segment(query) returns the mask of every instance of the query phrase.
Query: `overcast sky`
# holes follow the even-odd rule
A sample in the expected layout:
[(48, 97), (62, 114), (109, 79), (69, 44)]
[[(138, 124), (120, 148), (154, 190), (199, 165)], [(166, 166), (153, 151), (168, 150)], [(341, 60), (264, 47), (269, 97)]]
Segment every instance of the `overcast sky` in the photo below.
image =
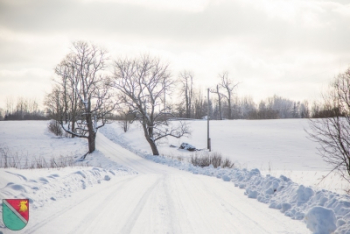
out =
[(229, 77), (239, 83), (238, 96), (251, 95), (256, 101), (275, 94), (295, 100), (312, 100), (320, 98), (320, 93), (334, 77), (350, 66), (350, 4), (348, 0), (212, 0), (100, 0), (0, 0), (0, 107), (5, 108), (6, 98), (11, 98), (15, 100), (19, 97), (32, 98), (42, 101), (45, 94), (51, 90), (54, 68), (68, 52), (72, 42), (78, 40), (90, 41), (107, 49), (112, 59), (126, 56), (138, 56), (145, 53), (157, 56), (169, 63), (174, 78), (184, 69), (193, 71), (195, 75), (195, 83), (203, 89), (214, 86), (218, 80), (218, 74), (224, 71), (229, 71)]

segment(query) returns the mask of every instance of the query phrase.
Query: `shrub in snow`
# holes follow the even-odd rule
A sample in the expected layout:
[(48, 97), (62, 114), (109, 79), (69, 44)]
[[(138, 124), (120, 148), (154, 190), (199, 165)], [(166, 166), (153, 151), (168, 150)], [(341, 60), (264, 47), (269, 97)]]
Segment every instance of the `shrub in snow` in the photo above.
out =
[(51, 120), (48, 125), (48, 130), (57, 136), (63, 137), (61, 136), (63, 136), (63, 132), (62, 128), (59, 123), (59, 122), (55, 120)]
[[(200, 153), (195, 153), (195, 154), (191, 156), (190, 161), (191, 164), (195, 166), (203, 167), (207, 167), (211, 166), (218, 169), (223, 168), (231, 168), (235, 165), (228, 159), (223, 159), (221, 155), (222, 154), (220, 154), (216, 152), (209, 153), (205, 152), (205, 153), (198, 154)], [(216, 175), (217, 178), (221, 178), (223, 176), (219, 174)]]
[(332, 210), (324, 208), (325, 207), (312, 207), (308, 212), (305, 218), (305, 221), (307, 225), (307, 228), (311, 230), (313, 233), (318, 234), (329, 234), (336, 230), (336, 218), (334, 213)]

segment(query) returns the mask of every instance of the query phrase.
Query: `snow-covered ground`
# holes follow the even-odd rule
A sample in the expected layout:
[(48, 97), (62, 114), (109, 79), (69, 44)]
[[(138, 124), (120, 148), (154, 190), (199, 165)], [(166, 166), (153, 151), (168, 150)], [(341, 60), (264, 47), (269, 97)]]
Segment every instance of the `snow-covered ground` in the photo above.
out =
[[(303, 129), (308, 123), (302, 120), (274, 120), (270, 121), (211, 121), (212, 149), (233, 160), (241, 169), (232, 169), (196, 168), (184, 161), (175, 160), (176, 156), (189, 157), (189, 153), (168, 146), (187, 142), (199, 148), (206, 148), (206, 121), (191, 121), (192, 136), (188, 139), (166, 139), (160, 146), (161, 153), (174, 158), (150, 156), (150, 149), (143, 137), (139, 125), (133, 124), (128, 132), (124, 134), (117, 123), (106, 126), (97, 136), (97, 152), (88, 156), (83, 167), (79, 161), (74, 167), (56, 169), (0, 169), (0, 198), (29, 198), (31, 211), (28, 226), (18, 233), (267, 233), (304, 233), (333, 231), (337, 224), (339, 233), (350, 233), (350, 198), (346, 196), (323, 190), (321, 184), (316, 188), (310, 188), (293, 182), (286, 177), (301, 177), (313, 184), (329, 168), (315, 152), (315, 144), (307, 139)], [(21, 122), (0, 122), (0, 144), (8, 147), (11, 152), (32, 160), (40, 156), (48, 160), (53, 156), (71, 156), (76, 160), (86, 152), (87, 146), (85, 139), (71, 139), (54, 137), (46, 131), (47, 121), (25, 121)], [(12, 233), (0, 221), (0, 233)], [(280, 177), (280, 173), (287, 175)]]
[[(270, 166), (273, 170), (312, 171), (323, 171), (331, 168), (318, 156), (316, 151), (317, 143), (307, 139), (307, 135), (303, 128), (309, 129), (308, 120), (304, 119), (280, 119), (278, 120), (236, 120), (210, 121), (210, 134), (212, 151), (216, 151), (236, 162), (240, 167), (249, 169), (258, 168), (263, 168), (267, 170)], [(176, 149), (168, 147), (171, 144), (178, 146), (183, 142), (187, 142), (199, 149), (207, 148), (207, 121), (187, 121), (192, 132), (191, 136), (179, 139), (173, 138), (168, 138), (162, 141), (159, 148), (161, 153), (178, 155), (182, 153)], [(143, 136), (141, 126), (137, 123), (131, 125), (129, 131), (125, 134), (120, 126), (116, 122), (101, 130), (105, 133), (112, 129), (121, 137), (120, 142), (127, 143), (130, 147), (148, 152), (151, 152), (147, 143)]]
[[(279, 120), (238, 120), (210, 121), (210, 134), (212, 145), (212, 151), (219, 152), (222, 156), (230, 159), (234, 162), (236, 167), (250, 169), (258, 168), (264, 176), (268, 174), (277, 177), (284, 175), (291, 179), (295, 182), (309, 186), (334, 191), (338, 193), (342, 193), (350, 188), (347, 182), (336, 173), (332, 173), (325, 181), (321, 179), (328, 174), (331, 167), (322, 160), (321, 156), (317, 154), (317, 144), (309, 139), (305, 130), (309, 130), (309, 122), (305, 119), (281, 119)], [(180, 146), (182, 142), (187, 142), (199, 149), (205, 149), (207, 145), (207, 121), (188, 121), (190, 127), (192, 131), (191, 136), (179, 139), (173, 138), (168, 138), (162, 141), (159, 145), (159, 150), (161, 154), (175, 157), (180, 156), (186, 158), (190, 157), (193, 153), (175, 148), (169, 147), (169, 145)], [(115, 141), (133, 150), (137, 153), (146, 155), (151, 153), (150, 147), (142, 134), (142, 129), (138, 123), (131, 125), (128, 132), (124, 133), (121, 127), (116, 122), (101, 130)]]

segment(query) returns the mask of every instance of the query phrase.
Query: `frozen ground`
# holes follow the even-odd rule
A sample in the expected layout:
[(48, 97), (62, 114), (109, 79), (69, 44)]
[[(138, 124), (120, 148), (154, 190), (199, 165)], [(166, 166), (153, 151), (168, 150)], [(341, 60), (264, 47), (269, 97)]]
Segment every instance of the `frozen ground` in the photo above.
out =
[[(346, 233), (350, 224), (349, 210), (350, 204), (348, 197), (325, 191), (319, 191), (296, 184), (284, 177), (262, 176), (258, 170), (219, 170), (211, 168), (196, 168), (186, 163), (164, 157), (153, 157), (148, 155), (149, 149), (137, 135), (138, 128), (135, 124), (129, 133), (123, 135), (117, 125), (112, 124), (102, 131), (106, 136), (98, 133), (97, 142), (97, 152), (87, 158), (88, 166), (80, 166), (61, 169), (38, 169), (32, 170), (0, 169), (0, 198), (30, 198), (31, 204), (30, 220), (27, 227), (19, 232), (10, 232), (0, 222), (0, 232), (7, 233), (307, 233), (327, 230), (332, 231), (337, 225), (339, 233)], [(81, 139), (57, 139), (46, 132), (46, 122), (28, 122), (11, 123), (12, 127), (5, 126), (6, 122), (0, 122), (0, 142), (6, 144), (9, 148), (26, 149), (28, 155), (50, 157), (50, 145), (54, 156), (58, 147), (61, 155), (70, 154), (76, 158), (86, 150), (86, 142)], [(178, 153), (177, 149), (171, 149), (165, 142), (162, 147), (164, 152)], [(36, 130), (33, 134), (27, 128), (32, 124)], [(126, 149), (130, 149), (143, 157), (134, 154)], [(110, 139), (123, 145), (114, 144)], [(321, 222), (329, 219), (329, 223)], [(115, 138), (117, 132), (120, 138)], [(191, 127), (195, 130), (195, 125)]]

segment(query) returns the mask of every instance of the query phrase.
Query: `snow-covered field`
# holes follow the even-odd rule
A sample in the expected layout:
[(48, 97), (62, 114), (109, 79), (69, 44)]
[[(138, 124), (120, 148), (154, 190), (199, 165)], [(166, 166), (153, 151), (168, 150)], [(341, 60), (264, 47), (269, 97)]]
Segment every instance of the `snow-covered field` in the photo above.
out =
[[(8, 147), (11, 153), (30, 161), (42, 157), (49, 161), (51, 157), (69, 156), (76, 160), (76, 166), (58, 169), (0, 169), (0, 198), (29, 198), (31, 211), (29, 224), (21, 232), (10, 232), (0, 221), (0, 233), (253, 233), (313, 233), (328, 233), (337, 226), (337, 233), (350, 233), (350, 198), (345, 195), (340, 195), (342, 187), (334, 184), (343, 184), (334, 176), (311, 188), (306, 186), (314, 185), (329, 168), (315, 152), (316, 144), (307, 139), (303, 128), (307, 128), (307, 120), (283, 120), (249, 121), (211, 121), (212, 149), (233, 160), (239, 169), (196, 168), (186, 162), (176, 160), (176, 156), (190, 157), (190, 153), (169, 146), (178, 146), (183, 142), (187, 142), (199, 148), (206, 148), (206, 121), (191, 121), (192, 137), (185, 139), (166, 139), (160, 145), (160, 152), (168, 157), (153, 157), (137, 123), (133, 124), (128, 132), (124, 134), (117, 122), (102, 128), (97, 137), (97, 151), (87, 157), (83, 164), (77, 159), (87, 151), (87, 142), (83, 139), (56, 138), (46, 130), (47, 121), (0, 122), (0, 145)], [(337, 191), (338, 193), (327, 191), (322, 189)]]
[[(317, 154), (315, 149), (317, 144), (308, 139), (304, 128), (308, 129), (308, 120), (304, 119), (282, 119), (278, 120), (236, 120), (210, 121), (210, 134), (212, 151), (216, 151), (238, 163), (245, 168), (268, 168), (269, 164), (275, 170), (312, 171), (322, 171), (330, 168)], [(187, 142), (195, 146), (199, 149), (207, 148), (207, 121), (187, 121), (192, 131), (191, 136), (179, 139), (173, 138), (169, 138), (163, 141), (160, 147), (160, 152), (164, 154), (171, 154), (178, 155), (182, 153), (177, 150), (169, 147), (170, 144), (178, 146), (183, 142)], [(121, 128), (118, 124), (113, 124), (102, 130), (102, 132), (106, 132), (111, 128), (123, 138), (119, 141), (127, 142), (131, 147), (150, 152), (149, 147), (142, 134), (140, 125), (134, 123), (128, 132), (124, 134)]]
[[(327, 175), (331, 167), (323, 161), (321, 157), (317, 154), (317, 144), (309, 139), (307, 134), (304, 129), (309, 130), (309, 124), (307, 119), (281, 119), (279, 120), (238, 120), (210, 121), (210, 136), (212, 144), (212, 150), (220, 153), (234, 162), (236, 167), (250, 169), (258, 168), (263, 175), (269, 174), (276, 177), (284, 175), (291, 179), (295, 182), (309, 186), (334, 191), (338, 193), (344, 193), (344, 189), (349, 189), (349, 184), (334, 172), (326, 180), (322, 180), (323, 176)], [(168, 138), (162, 141), (159, 145), (160, 154), (176, 157), (179, 156), (186, 158), (190, 157), (193, 153), (175, 148), (169, 147), (169, 145), (180, 146), (182, 142), (187, 142), (199, 149), (205, 149), (207, 146), (207, 121), (188, 121), (190, 127), (192, 131), (191, 136), (179, 139), (173, 138)], [(100, 130), (115, 141), (123, 145), (136, 153), (143, 155), (151, 154), (151, 150), (147, 142), (143, 136), (141, 126), (136, 123), (132, 125), (127, 133), (124, 133), (122, 129), (116, 122)]]

